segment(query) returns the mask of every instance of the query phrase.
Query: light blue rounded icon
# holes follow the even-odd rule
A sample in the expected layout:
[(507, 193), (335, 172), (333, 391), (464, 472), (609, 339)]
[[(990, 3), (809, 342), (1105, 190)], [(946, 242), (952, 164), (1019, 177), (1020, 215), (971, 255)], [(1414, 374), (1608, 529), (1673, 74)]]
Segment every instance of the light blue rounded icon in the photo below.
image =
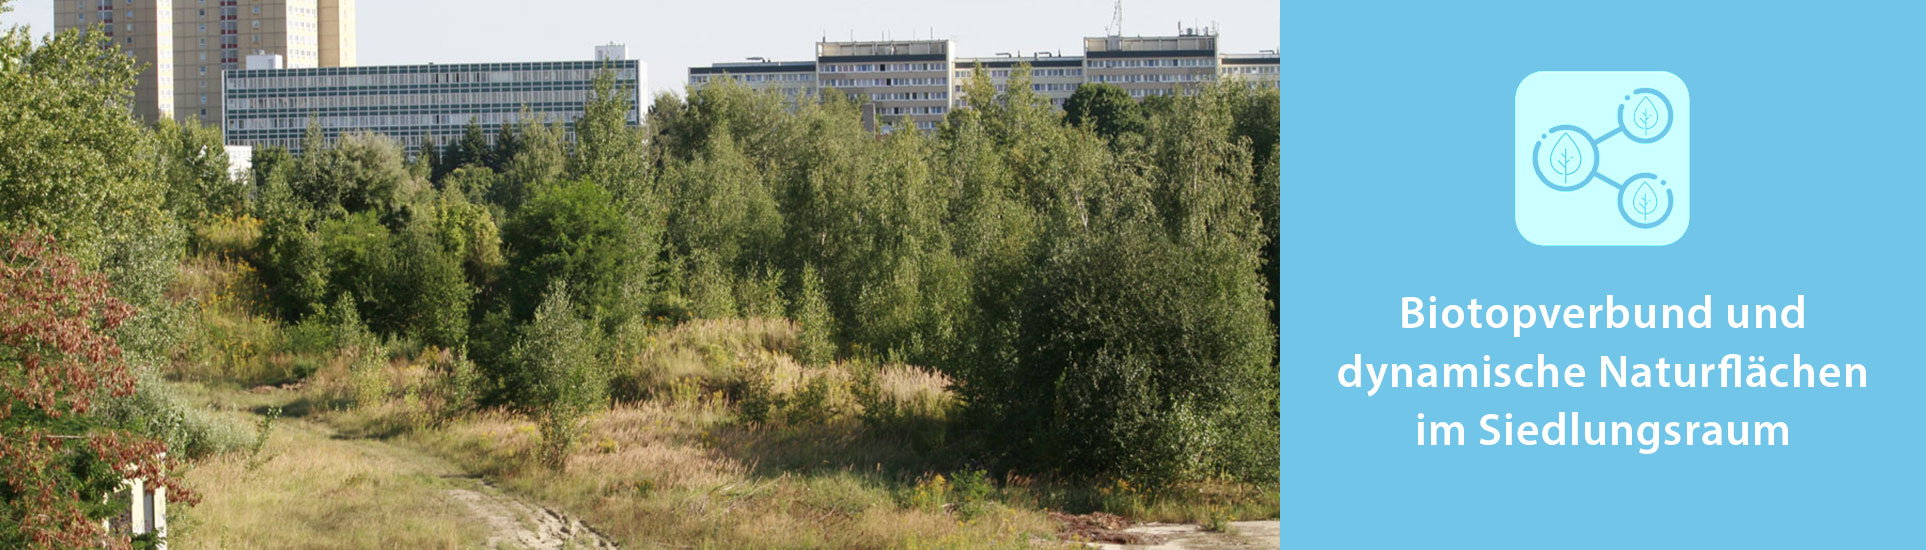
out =
[(1669, 99), (1661, 92), (1656, 89), (1647, 87), (1634, 90), (1617, 109), (1619, 128), (1628, 139), (1641, 144), (1655, 142), (1663, 138), (1671, 129), (1674, 117), (1672, 105)]
[[(1598, 167), (1598, 148), (1596, 143), (1584, 129), (1574, 125), (1559, 125), (1550, 129), (1533, 145), (1533, 168), (1541, 182), (1557, 191), (1572, 191), (1583, 187), (1596, 176)], [(1545, 150), (1547, 140), (1552, 140), (1550, 148)], [(1550, 178), (1546, 173), (1548, 169), (1552, 173)]]
[(1617, 199), (1619, 212), (1625, 221), (1635, 227), (1646, 229), (1657, 227), (1668, 219), (1673, 209), (1673, 195), (1666, 182), (1651, 173), (1640, 173), (1632, 176), (1620, 186)]

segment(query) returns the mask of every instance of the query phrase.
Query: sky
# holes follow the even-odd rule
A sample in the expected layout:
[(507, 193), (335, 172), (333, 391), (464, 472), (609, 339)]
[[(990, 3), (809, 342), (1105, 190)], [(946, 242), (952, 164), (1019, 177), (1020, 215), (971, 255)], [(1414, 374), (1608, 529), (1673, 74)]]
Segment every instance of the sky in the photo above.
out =
[[(361, 65), (591, 59), (594, 46), (611, 42), (627, 44), (630, 57), (647, 63), (649, 87), (655, 92), (682, 90), (689, 67), (736, 61), (755, 56), (781, 60), (812, 60), (817, 40), (944, 38), (953, 39), (957, 57), (994, 56), (1002, 52), (1058, 51), (1065, 55), (1081, 55), (1081, 37), (1104, 35), (1112, 17), (1114, 0), (982, 0), (978, 1), (850, 0), (835, 3), (804, 0), (705, 1), (523, 0), (358, 0), (358, 60)], [(1218, 26), (1220, 51), (1248, 53), (1279, 48), (1279, 2), (1267, 0), (1124, 0), (1124, 35), (1173, 35), (1179, 27)], [(13, 12), (0, 15), (0, 27), (27, 24), (38, 34), (52, 31), (53, 0), (13, 0)]]

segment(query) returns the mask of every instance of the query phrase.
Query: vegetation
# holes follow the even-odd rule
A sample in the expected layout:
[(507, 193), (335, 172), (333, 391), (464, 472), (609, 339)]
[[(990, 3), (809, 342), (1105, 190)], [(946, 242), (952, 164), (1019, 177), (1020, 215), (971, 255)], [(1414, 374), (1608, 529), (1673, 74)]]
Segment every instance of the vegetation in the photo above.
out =
[[(584, 517), (617, 539), (692, 546), (1027, 547), (1053, 531), (1043, 509), (1118, 512), (1142, 519), (1208, 522), (1276, 514), (1277, 94), (1226, 83), (1140, 104), (1113, 86), (1083, 86), (1060, 113), (1032, 91), (1022, 69), (999, 94), (984, 73), (965, 85), (967, 101), (934, 131), (866, 131), (857, 100), (836, 94), (800, 103), (723, 83), (656, 101), (640, 129), (628, 123), (629, 94), (603, 75), (571, 142), (557, 123), (523, 117), (490, 140), (478, 125), (411, 160), (388, 137), (355, 133), (330, 142), (312, 125), (300, 156), (268, 147), (254, 152), (252, 173), (230, 179), (216, 129), (168, 123), (144, 127), (125, 110), (136, 68), (120, 56), (99, 57), (100, 35), (67, 32), (36, 45), (13, 28), (0, 48), (0, 232), (10, 243), (0, 307), (64, 332), (17, 330), (0, 343), (0, 372), (15, 404), (0, 412), (8, 471), (45, 472), (8, 481), (0, 546), (54, 547), (96, 540), (102, 496), (127, 474), (175, 483), (159, 453), (198, 464), (188, 479), (226, 492), (331, 490), (371, 500), (302, 518), (320, 525), (344, 516), (420, 506), (431, 519), (460, 513), (426, 504), (449, 485), (312, 462), (352, 453), (331, 443), (298, 458), (270, 437), (384, 439), (427, 452), (391, 461), (410, 469), (475, 473)], [(471, 546), (477, 534), (430, 523), (370, 527), (419, 547)], [(366, 488), (300, 474), (248, 489), (227, 478), (299, 464), (369, 481)], [(236, 530), (271, 526), (231, 492), (208, 499), (209, 514), (237, 513)], [(182, 537), (213, 531), (212, 520), (187, 519)], [(208, 405), (242, 401), (268, 421)]]

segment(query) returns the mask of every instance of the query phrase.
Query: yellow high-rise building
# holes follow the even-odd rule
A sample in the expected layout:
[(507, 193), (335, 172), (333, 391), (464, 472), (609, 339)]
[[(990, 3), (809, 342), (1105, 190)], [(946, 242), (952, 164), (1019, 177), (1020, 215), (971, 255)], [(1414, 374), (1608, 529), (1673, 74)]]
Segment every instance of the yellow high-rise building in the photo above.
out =
[(151, 121), (164, 116), (218, 126), (221, 118), (222, 71), (241, 69), (246, 56), (258, 54), (280, 55), (286, 68), (351, 66), (355, 65), (355, 0), (55, 0), (57, 31), (102, 24), (119, 46), (147, 66), (136, 89), (136, 115)]
[(149, 121), (174, 116), (176, 100), (172, 0), (146, 0), (136, 7), (134, 2), (105, 0), (54, 0), (56, 30), (62, 31), (99, 25), (102, 32), (123, 52), (131, 56), (144, 67), (135, 84), (133, 110), (136, 116)]

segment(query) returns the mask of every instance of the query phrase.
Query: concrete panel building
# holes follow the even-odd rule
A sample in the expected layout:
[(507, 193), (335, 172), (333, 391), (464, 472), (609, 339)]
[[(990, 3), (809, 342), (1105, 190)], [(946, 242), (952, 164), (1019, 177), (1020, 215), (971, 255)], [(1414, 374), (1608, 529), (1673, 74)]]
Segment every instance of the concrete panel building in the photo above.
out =
[(319, 16), (319, 38), (318, 62), (321, 67), (352, 67), (357, 65), (357, 55), (356, 0), (318, 0)]
[(122, 0), (54, 0), (56, 31), (90, 28), (95, 25), (123, 52), (145, 68), (135, 82), (133, 111), (136, 117), (150, 121), (174, 117), (176, 97), (174, 24), (172, 20), (175, 13), (170, 0), (146, 0), (138, 3)]
[(754, 90), (773, 90), (791, 99), (814, 97), (818, 92), (817, 76), (818, 70), (816, 61), (753, 61), (736, 63), (718, 63), (708, 67), (693, 67), (689, 69), (688, 83), (691, 88), (700, 89), (722, 79), (729, 79)]
[(1231, 81), (1240, 81), (1255, 87), (1279, 88), (1280, 84), (1280, 57), (1275, 50), (1256, 54), (1224, 54), (1220, 60), (1220, 79)]
[(1045, 54), (1024, 57), (1004, 56), (997, 57), (957, 58), (954, 73), (954, 96), (956, 105), (964, 104), (966, 86), (974, 76), (974, 71), (979, 67), (986, 72), (999, 93), (1007, 92), (1010, 75), (1019, 65), (1028, 64), (1031, 68), (1032, 90), (1050, 100), (1056, 107), (1061, 108), (1064, 102), (1085, 81), (1084, 59), (1080, 57), (1058, 57)]
[(898, 125), (906, 124), (925, 129), (934, 129), (951, 107), (952, 74), (954, 63), (949, 40), (817, 42), (817, 83), (821, 89), (833, 89), (865, 100), (875, 108), (864, 111), (866, 125), (886, 132)]
[(1180, 94), (1191, 88), (1215, 81), (1218, 76), (1219, 55), (1216, 35), (1189, 32), (1180, 36), (1160, 37), (1131, 37), (1113, 36), (1085, 38), (1085, 73), (1089, 82), (1115, 85), (1127, 91), (1134, 98)]
[(619, 88), (633, 95), (629, 124), (640, 125), (646, 106), (640, 92), (647, 89), (645, 68), (640, 61), (613, 58), (620, 48), (597, 47), (601, 60), (233, 70), (226, 72), (223, 127), (228, 145), (260, 147), (277, 146), (298, 154), (311, 117), (321, 125), (325, 138), (331, 140), (349, 132), (371, 132), (394, 137), (413, 155), (425, 144), (441, 146), (460, 136), (471, 119), (480, 124), (491, 144), (504, 123), (518, 122), (525, 106), (540, 120), (562, 123), (572, 140), (575, 120), (582, 115), (596, 76), (604, 69), (612, 70)]
[(694, 91), (726, 77), (756, 90), (778, 90), (789, 97), (806, 97), (832, 88), (865, 99), (864, 123), (875, 130), (878, 122), (891, 123), (906, 119), (919, 128), (932, 129), (950, 109), (964, 104), (965, 87), (980, 66), (1000, 92), (1007, 91), (1011, 74), (1022, 64), (1031, 67), (1031, 88), (1060, 108), (1082, 83), (1102, 83), (1118, 86), (1136, 98), (1181, 94), (1218, 80), (1233, 79), (1255, 86), (1279, 87), (1279, 56), (1274, 49), (1252, 54), (1219, 52), (1214, 29), (1184, 29), (1176, 36), (1110, 36), (1085, 38), (1083, 56), (1059, 56), (1042, 53), (1027, 56), (955, 57), (950, 40), (818, 42), (816, 60), (785, 62), (759, 60), (745, 63), (722, 63), (689, 69), (689, 86)]

